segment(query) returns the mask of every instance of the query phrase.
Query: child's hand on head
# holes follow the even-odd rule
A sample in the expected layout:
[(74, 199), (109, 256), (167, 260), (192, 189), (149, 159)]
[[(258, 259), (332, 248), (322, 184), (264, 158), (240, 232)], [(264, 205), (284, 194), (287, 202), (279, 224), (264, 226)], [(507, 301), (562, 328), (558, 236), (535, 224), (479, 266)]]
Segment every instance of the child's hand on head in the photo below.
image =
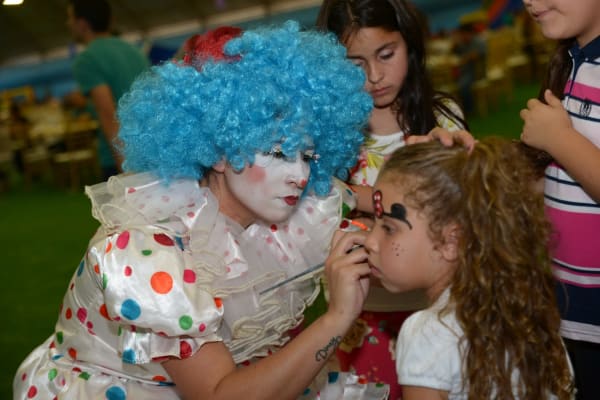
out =
[(471, 133), (465, 130), (453, 131), (448, 131), (447, 129), (440, 127), (435, 127), (426, 135), (411, 135), (406, 140), (407, 145), (432, 141), (437, 140), (445, 146), (451, 146), (458, 143), (462, 144), (469, 152), (472, 150), (477, 140), (471, 135)]
[(537, 99), (530, 99), (527, 103), (527, 108), (520, 111), (520, 117), (524, 120), (523, 130), (521, 134), (521, 139), (524, 143), (552, 154), (552, 150), (559, 146), (572, 128), (572, 124), (568, 114), (561, 102), (548, 88), (544, 93), (544, 97), (547, 103), (545, 104)]

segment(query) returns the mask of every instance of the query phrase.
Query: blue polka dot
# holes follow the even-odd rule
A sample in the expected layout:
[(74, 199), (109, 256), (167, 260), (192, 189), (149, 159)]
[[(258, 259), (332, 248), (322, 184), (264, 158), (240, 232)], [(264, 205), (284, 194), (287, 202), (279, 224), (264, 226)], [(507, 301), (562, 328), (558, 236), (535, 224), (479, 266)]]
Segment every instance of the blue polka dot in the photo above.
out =
[(141, 309), (139, 305), (135, 300), (131, 299), (126, 299), (123, 303), (121, 307), (121, 314), (126, 318), (130, 320), (134, 320), (138, 318), (139, 317), (141, 313)]
[(122, 359), (125, 363), (134, 364), (135, 364), (136, 358), (134, 350), (130, 349), (127, 349), (123, 352)]
[(178, 246), (182, 251), (184, 248), (183, 242), (181, 237), (177, 236), (176, 235), (175, 240)]
[(124, 400), (126, 399), (126, 395), (125, 391), (121, 388), (116, 386), (113, 386), (106, 390), (105, 395), (107, 400)]
[(77, 275), (78, 277), (82, 274), (84, 266), (84, 260), (81, 260), (81, 261), (78, 267), (77, 271)]
[(306, 388), (302, 394), (302, 396), (307, 396), (311, 393), (311, 389), (310, 388)]
[(337, 372), (329, 372), (328, 375), (328, 382), (330, 383), (334, 383), (338, 380), (339, 376), (339, 373)]

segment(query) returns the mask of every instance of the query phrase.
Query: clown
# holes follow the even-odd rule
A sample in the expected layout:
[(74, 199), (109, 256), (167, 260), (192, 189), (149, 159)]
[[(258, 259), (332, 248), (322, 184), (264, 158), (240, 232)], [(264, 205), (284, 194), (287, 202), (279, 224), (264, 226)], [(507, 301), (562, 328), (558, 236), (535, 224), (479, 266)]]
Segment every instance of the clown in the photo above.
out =
[(329, 310), (292, 339), (289, 332), (301, 323), (305, 308), (316, 298), (321, 266), (327, 256), (332, 235), (342, 220), (342, 210), (353, 206), (353, 195), (338, 181), (354, 163), (362, 138), (361, 130), (371, 109), (370, 96), (363, 91), (363, 72), (345, 59), (345, 51), (332, 36), (300, 30), (295, 22), (278, 27), (242, 32), (235, 28), (222, 28), (189, 39), (183, 60), (164, 63), (138, 79), (119, 105), (120, 136), (127, 174), (112, 177), (108, 182), (85, 188), (95, 216), (101, 223), (72, 279), (62, 305), (55, 333), (24, 360), (14, 380), (15, 397), (78, 399), (242, 399), (337, 398), (346, 390), (365, 399), (384, 399), (387, 388), (365, 383), (350, 375), (329, 374), (329, 385), (319, 392), (310, 386), (361, 309), (368, 287), (368, 266), (361, 264), (339, 271), (326, 269), (330, 295)]

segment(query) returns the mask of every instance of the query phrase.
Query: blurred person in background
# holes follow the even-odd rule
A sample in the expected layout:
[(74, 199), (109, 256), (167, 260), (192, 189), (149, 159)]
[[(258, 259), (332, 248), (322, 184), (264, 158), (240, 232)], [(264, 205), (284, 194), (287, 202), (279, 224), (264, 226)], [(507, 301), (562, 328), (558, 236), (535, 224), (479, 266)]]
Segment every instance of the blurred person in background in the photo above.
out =
[(138, 48), (112, 35), (110, 31), (111, 19), (111, 9), (107, 0), (69, 0), (67, 4), (67, 24), (75, 40), (86, 46), (85, 50), (78, 54), (73, 64), (73, 72), (81, 93), (74, 93), (68, 96), (66, 101), (72, 104), (87, 105), (91, 107), (91, 112), (99, 120), (99, 157), (104, 179), (120, 172), (122, 160), (114, 146), (119, 126), (114, 112), (119, 99), (129, 88), (134, 79), (143, 71), (149, 67), (149, 60)]

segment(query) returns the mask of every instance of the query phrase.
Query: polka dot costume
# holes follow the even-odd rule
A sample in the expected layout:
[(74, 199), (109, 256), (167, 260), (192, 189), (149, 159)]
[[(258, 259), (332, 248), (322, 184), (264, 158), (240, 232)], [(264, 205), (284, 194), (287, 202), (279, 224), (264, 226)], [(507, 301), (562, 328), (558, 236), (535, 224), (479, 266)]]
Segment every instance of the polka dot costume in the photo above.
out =
[(244, 365), (259, 357), (266, 356), (288, 341), (287, 333), (301, 322), (304, 309), (318, 294), (318, 272), (263, 294), (264, 290), (285, 279), (324, 261), (332, 233), (340, 223), (343, 198), (348, 195), (344, 187), (335, 187), (328, 198), (305, 197), (292, 217), (284, 223), (264, 225), (256, 224), (244, 229), (218, 212), (218, 204), (210, 191), (191, 180), (176, 181), (168, 185), (149, 174), (117, 175), (106, 182), (85, 189), (92, 202), (93, 215), (102, 223), (74, 273), (61, 305), (55, 332), (28, 356), (17, 371), (13, 386), (15, 399), (178, 399), (171, 380), (160, 362), (169, 359), (191, 357), (206, 342), (223, 341), (230, 350), (236, 363)]

